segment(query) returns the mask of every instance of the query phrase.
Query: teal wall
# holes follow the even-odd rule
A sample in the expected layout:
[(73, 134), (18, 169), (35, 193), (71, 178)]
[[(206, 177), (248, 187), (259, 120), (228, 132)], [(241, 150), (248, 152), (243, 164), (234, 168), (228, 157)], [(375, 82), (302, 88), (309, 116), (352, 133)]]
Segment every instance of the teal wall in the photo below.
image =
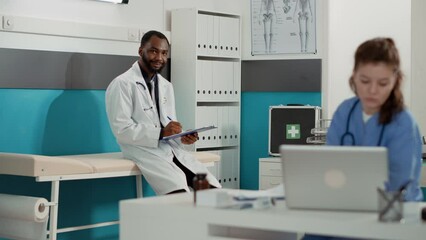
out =
[(104, 91), (80, 90), (54, 90), (0, 89), (0, 114), (1, 118), (0, 130), (1, 134), (0, 143), (0, 151), (51, 155), (119, 151), (118, 146), (115, 141), (110, 130), (106, 117), (104, 99)]
[[(110, 130), (105, 111), (104, 90), (55, 90), (33, 89), (0, 89), (0, 152), (26, 153), (48, 155), (81, 154), (120, 151)], [(123, 199), (135, 198), (135, 177), (123, 177), (118, 178), (70, 181), (65, 181), (61, 183), (59, 227), (67, 227), (77, 225), (92, 224), (97, 222), (118, 220), (118, 202)], [(258, 189), (258, 158), (268, 156), (268, 110), (271, 105), (294, 103), (308, 104), (317, 106), (321, 106), (321, 93), (296, 93), (244, 92), (242, 96), (241, 169), (241, 188), (248, 189)], [(0, 193), (16, 194), (50, 198), (50, 183), (36, 183), (34, 178), (0, 175)], [(118, 238), (118, 226), (111, 226), (102, 228), (59, 234), (59, 239), (99, 239), (106, 240)], [(144, 196), (154, 196), (152, 189), (144, 182)]]
[(244, 189), (258, 189), (259, 173), (259, 158), (268, 157), (268, 138), (269, 116), (269, 106), (295, 104), (293, 103), (315, 106), (321, 106), (321, 93), (317, 92), (303, 92), (299, 93), (291, 92), (242, 92), (241, 103), (241, 136), (240, 175), (240, 187)]
[[(105, 90), (53, 90), (31, 89), (0, 89), (0, 152), (28, 153), (32, 154), (51, 155), (82, 154), (120, 151), (110, 130), (105, 111)], [(65, 227), (97, 223), (97, 222), (118, 220), (118, 200), (136, 198), (135, 185), (135, 177), (122, 177), (105, 179), (69, 181), (60, 182), (59, 227)], [(50, 183), (37, 183), (34, 178), (3, 175), (0, 175), (0, 193), (5, 193), (50, 198)], [(59, 239), (118, 239), (118, 225), (96, 229), (59, 234)], [(153, 190), (144, 182), (144, 196), (154, 196)]]

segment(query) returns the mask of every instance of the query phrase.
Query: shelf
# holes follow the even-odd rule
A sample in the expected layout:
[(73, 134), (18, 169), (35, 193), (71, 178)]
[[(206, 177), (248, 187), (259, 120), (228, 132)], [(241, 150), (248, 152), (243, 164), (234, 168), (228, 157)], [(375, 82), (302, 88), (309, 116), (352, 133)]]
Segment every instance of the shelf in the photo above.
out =
[(212, 151), (222, 156), (216, 176), (225, 188), (239, 188), (239, 162), (240, 129), (241, 69), (241, 47), (240, 38), (241, 28), (240, 15), (222, 13), (193, 9), (178, 9), (172, 11), (172, 33), (173, 45), (171, 49), (172, 61), (171, 76), (175, 91), (176, 109), (179, 120), (187, 129), (194, 129), (198, 127), (214, 125), (217, 129), (199, 133), (199, 140), (194, 144), (187, 147), (194, 151)]
[(197, 106), (239, 106), (240, 102), (238, 101), (211, 101), (205, 100), (207, 101), (197, 101)]
[(219, 61), (224, 61), (237, 62), (241, 60), (240, 58), (236, 57), (227, 56), (223, 56), (215, 55), (216, 56), (210, 55), (204, 55), (198, 54), (197, 57), (198, 60), (202, 60)]
[(198, 10), (198, 14), (210, 15), (214, 16), (218, 16), (232, 18), (237, 18), (239, 19), (240, 17), (241, 16), (229, 13), (220, 12), (216, 12), (205, 10)]

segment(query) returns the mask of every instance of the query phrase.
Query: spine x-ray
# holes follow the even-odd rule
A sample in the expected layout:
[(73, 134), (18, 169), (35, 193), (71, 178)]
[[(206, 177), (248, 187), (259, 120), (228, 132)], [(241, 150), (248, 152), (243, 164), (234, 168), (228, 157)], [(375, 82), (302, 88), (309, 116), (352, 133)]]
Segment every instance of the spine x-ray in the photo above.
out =
[(316, 23), (315, 0), (251, 0), (251, 13), (252, 55), (267, 54), (298, 53), (316, 53)]

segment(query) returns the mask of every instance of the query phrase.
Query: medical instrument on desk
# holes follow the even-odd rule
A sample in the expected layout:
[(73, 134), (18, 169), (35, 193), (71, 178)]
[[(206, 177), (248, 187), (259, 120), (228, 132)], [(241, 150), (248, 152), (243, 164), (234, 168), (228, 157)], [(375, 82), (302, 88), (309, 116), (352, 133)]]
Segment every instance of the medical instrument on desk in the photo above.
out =
[[(353, 133), (349, 131), (351, 117), (355, 109), (355, 108), (360, 101), (361, 100), (357, 99), (351, 108), (349, 112), (347, 120), (346, 129), (345, 133), (341, 136), (340, 143), (340, 145), (344, 145), (345, 139), (349, 137), (349, 138), (351, 141), (353, 146), (356, 145), (355, 142), (355, 137)], [(379, 138), (377, 145), (377, 146), (381, 146), (385, 125), (383, 125), (380, 133)]]
[(311, 129), (311, 134), (313, 134), (313, 136), (307, 137), (306, 142), (306, 143), (313, 144), (325, 144), (326, 142), (326, 137), (329, 126), (330, 125), (331, 119), (319, 119), (316, 123), (316, 127)]
[(193, 179), (194, 198), (194, 205), (196, 204), (197, 196), (197, 192), (201, 190), (209, 189), (210, 187), (209, 183), (206, 178), (208, 174), (204, 173), (196, 173)]

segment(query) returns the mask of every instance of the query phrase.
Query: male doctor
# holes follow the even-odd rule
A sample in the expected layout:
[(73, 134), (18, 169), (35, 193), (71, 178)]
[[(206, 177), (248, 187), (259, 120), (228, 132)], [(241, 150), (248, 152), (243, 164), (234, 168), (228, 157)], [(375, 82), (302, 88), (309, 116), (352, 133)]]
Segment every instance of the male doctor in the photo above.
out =
[(176, 119), (174, 92), (172, 84), (159, 74), (167, 62), (169, 43), (167, 39), (162, 33), (155, 31), (148, 31), (142, 38), (139, 50), (139, 60), (133, 64), (130, 69), (113, 80), (108, 87), (106, 93), (106, 109), (110, 125), (123, 153), (124, 157), (135, 162), (150, 185), (158, 195), (190, 191), (195, 174), (200, 172), (207, 173), (207, 179), (212, 187), (221, 188), (220, 182), (191, 154), (185, 151), (182, 144), (193, 144), (197, 139), (197, 134), (186, 136), (162, 142), (161, 138), (182, 132), (182, 126)]

